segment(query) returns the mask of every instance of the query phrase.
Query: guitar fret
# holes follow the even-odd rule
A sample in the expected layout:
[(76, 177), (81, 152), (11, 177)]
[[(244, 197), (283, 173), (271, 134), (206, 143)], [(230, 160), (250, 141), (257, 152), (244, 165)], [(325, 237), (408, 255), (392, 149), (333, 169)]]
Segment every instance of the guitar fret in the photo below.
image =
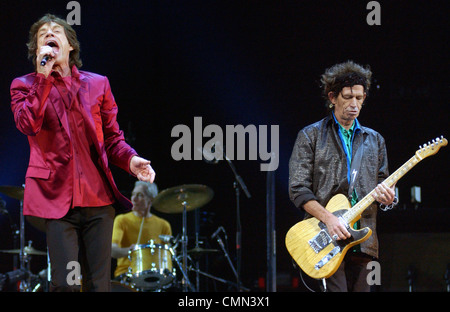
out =
[[(342, 216), (347, 223), (349, 223), (354, 220), (366, 209), (376, 200), (371, 196), (375, 194), (375, 190), (373, 190), (368, 194)], [(420, 160), (415, 155), (410, 159), (392, 174), (387, 178), (385, 179), (384, 183), (390, 187), (394, 184), (417, 164)]]

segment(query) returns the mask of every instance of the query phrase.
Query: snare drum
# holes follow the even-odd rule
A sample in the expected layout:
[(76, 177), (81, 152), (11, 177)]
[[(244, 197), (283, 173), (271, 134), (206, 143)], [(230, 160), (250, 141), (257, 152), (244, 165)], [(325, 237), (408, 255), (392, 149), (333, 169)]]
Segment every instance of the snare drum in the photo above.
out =
[(174, 269), (172, 267), (172, 256), (170, 250), (170, 246), (167, 244), (154, 244), (153, 240), (149, 240), (149, 244), (139, 245), (129, 252), (129, 258), (131, 262), (128, 275), (131, 281), (131, 286), (141, 291), (153, 291), (169, 287), (174, 279), (175, 275)]

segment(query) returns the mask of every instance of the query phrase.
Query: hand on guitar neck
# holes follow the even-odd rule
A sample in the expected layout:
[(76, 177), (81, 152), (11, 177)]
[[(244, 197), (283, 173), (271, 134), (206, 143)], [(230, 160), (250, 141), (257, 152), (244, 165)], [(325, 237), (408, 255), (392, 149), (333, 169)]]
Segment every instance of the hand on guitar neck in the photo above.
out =
[(375, 193), (376, 194), (372, 195), (375, 200), (379, 202), (379, 203), (387, 206), (392, 204), (394, 202), (395, 196), (395, 183), (392, 187), (388, 187), (384, 182), (382, 183), (381, 183), (374, 189)]

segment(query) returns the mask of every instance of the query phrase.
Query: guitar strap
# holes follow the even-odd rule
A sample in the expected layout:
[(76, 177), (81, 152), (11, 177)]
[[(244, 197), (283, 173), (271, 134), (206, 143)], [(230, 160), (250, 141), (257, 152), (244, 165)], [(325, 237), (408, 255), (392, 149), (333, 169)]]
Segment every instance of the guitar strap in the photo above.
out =
[(360, 170), (360, 168), (362, 157), (364, 153), (363, 151), (364, 149), (364, 143), (363, 141), (357, 150), (351, 162), (350, 175), (350, 183), (348, 193), (348, 197), (351, 199), (354, 190), (356, 179)]

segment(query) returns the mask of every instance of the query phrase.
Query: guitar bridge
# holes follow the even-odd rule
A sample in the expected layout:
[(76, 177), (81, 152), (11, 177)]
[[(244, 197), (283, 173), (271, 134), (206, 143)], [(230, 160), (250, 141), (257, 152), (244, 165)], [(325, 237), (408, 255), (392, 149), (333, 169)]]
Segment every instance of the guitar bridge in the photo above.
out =
[(341, 249), (339, 246), (335, 246), (332, 250), (317, 263), (314, 267), (317, 271), (318, 270), (324, 266), (327, 263), (342, 250)]
[(332, 242), (332, 239), (326, 230), (322, 229), (319, 233), (310, 240), (309, 239), (308, 243), (315, 252), (315, 253), (319, 253), (322, 250)]

